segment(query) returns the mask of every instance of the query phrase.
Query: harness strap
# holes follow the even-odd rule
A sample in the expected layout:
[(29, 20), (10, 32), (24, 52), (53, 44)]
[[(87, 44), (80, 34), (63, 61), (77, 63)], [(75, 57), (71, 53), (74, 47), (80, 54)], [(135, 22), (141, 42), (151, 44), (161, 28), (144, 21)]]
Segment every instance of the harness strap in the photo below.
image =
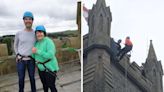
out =
[(17, 59), (21, 61), (24, 59), (22, 58), (27, 58), (27, 57), (33, 60), (35, 59), (31, 57), (33, 56), (24, 56), (18, 53), (16, 56), (17, 58), (18, 56), (22, 57)]
[(56, 72), (55, 70), (54, 72), (49, 69), (44, 65), (52, 59), (48, 59), (48, 60), (44, 62), (40, 62), (36, 61), (38, 65), (39, 64), (42, 64), (45, 69), (45, 72), (47, 70), (52, 76), (57, 77)]
[(49, 59), (44, 62), (36, 62), (39, 64), (43, 64), (43, 65), (51, 60), (52, 59)]

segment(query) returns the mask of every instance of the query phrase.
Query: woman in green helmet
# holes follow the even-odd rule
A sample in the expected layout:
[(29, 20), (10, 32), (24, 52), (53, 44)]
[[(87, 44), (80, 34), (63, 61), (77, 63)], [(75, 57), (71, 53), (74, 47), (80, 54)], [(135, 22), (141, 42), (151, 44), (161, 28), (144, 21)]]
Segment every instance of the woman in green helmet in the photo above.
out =
[(40, 78), (43, 85), (44, 92), (48, 92), (48, 88), (50, 88), (51, 92), (57, 92), (56, 86), (55, 85), (56, 77), (56, 73), (59, 69), (57, 59), (55, 56), (56, 50), (55, 46), (53, 42), (50, 38), (46, 37), (46, 30), (44, 26), (42, 25), (40, 25), (36, 27), (35, 33), (37, 40), (34, 47), (33, 46), (32, 51), (33, 55), (32, 55), (35, 60), (37, 65)]

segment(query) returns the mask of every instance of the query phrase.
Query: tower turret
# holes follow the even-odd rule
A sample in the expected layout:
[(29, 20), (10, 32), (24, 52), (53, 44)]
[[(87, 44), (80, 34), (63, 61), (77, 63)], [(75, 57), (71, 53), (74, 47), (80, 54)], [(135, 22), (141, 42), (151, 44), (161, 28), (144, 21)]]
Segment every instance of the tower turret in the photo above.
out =
[(146, 63), (144, 65), (144, 71), (145, 77), (149, 79), (152, 83), (152, 92), (163, 92), (162, 81), (163, 72), (162, 68), (161, 61), (158, 61), (156, 56), (154, 48), (152, 42), (152, 40), (150, 40), (150, 43), (148, 55), (146, 61)]
[(95, 44), (106, 45), (110, 47), (110, 39), (109, 41), (110, 35), (110, 31), (112, 18), (111, 14), (110, 9), (111, 8), (107, 7), (106, 6), (105, 0), (97, 0), (96, 5), (93, 5), (92, 10), (89, 11), (88, 26), (89, 24), (89, 43), (88, 41), (89, 45), (88, 43), (89, 46)]

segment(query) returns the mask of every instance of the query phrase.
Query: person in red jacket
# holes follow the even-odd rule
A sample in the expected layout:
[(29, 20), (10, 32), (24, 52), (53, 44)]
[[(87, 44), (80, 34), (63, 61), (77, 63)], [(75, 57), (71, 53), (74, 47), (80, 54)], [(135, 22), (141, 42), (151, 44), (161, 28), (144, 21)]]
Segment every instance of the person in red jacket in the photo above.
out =
[(119, 60), (121, 60), (125, 54), (132, 50), (133, 45), (131, 41), (129, 35), (127, 38), (126, 36), (125, 43), (125, 47), (122, 49), (121, 50), (117, 55)]

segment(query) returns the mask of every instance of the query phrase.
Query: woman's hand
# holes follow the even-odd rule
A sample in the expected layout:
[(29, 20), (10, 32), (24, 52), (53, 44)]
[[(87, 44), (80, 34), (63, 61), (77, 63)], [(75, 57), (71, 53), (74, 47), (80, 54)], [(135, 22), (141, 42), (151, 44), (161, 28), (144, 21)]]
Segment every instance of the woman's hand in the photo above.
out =
[(32, 49), (32, 53), (36, 53), (37, 51), (37, 50), (34, 46)]

